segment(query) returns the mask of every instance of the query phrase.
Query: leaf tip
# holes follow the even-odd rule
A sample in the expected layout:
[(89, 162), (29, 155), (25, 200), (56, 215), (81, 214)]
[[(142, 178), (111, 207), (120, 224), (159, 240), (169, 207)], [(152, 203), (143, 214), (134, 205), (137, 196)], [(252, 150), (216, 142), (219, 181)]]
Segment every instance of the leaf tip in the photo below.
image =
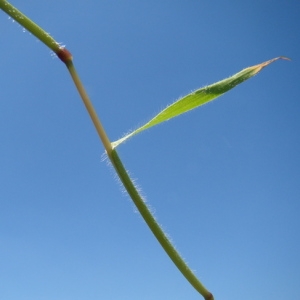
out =
[(277, 57), (262, 63), (251, 67), (249, 68), (251, 69), (255, 72), (253, 73), (256, 74), (259, 72), (265, 67), (276, 61), (281, 59), (286, 60), (292, 61), (291, 60), (291, 59), (287, 57), (283, 56), (278, 56), (280, 57)]
[(281, 59), (290, 61), (292, 60), (288, 57), (284, 56), (279, 56), (278, 59)]

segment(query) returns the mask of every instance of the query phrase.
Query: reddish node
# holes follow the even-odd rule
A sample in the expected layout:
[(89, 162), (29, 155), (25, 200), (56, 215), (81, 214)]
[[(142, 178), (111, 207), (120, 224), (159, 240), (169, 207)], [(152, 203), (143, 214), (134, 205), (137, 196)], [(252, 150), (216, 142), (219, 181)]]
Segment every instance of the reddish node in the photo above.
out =
[(72, 54), (65, 48), (60, 48), (56, 53), (56, 54), (60, 59), (62, 61), (65, 63), (70, 62), (68, 61), (72, 61)]
[(214, 300), (214, 299), (213, 295), (209, 292), (209, 294), (204, 298), (207, 300)]

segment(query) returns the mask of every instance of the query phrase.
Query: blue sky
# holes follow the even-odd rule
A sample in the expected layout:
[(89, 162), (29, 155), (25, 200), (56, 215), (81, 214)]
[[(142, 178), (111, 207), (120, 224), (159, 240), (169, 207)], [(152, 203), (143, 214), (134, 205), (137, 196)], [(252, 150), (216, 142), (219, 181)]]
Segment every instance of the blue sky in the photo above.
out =
[[(119, 147), (119, 154), (160, 222), (190, 266), (217, 299), (298, 299), (300, 292), (300, 213), (299, 68), (300, 39), (299, 30), (300, 5), (299, 1), (99, 1), (60, 1), (58, 6), (48, 1), (26, 1), (14, 0), (13, 4), (29, 16), (68, 48), (74, 56), (74, 62), (107, 132), (112, 141), (147, 121), (168, 104), (195, 89), (230, 76), (244, 68), (281, 55), (292, 57), (292, 62), (278, 61), (251, 79), (212, 103), (138, 135)], [(0, 298), (7, 300), (152, 299), (161, 300), (201, 299), (200, 295), (189, 285), (164, 253), (115, 178), (114, 171), (101, 160), (103, 148), (64, 66), (42, 43), (1, 12), (0, 17), (1, 59), (0, 122)]]

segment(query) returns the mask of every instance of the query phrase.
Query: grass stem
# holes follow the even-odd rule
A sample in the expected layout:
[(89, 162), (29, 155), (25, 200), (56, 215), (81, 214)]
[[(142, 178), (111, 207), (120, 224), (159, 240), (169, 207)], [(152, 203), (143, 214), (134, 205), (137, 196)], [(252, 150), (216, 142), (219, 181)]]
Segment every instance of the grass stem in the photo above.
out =
[(60, 48), (59, 42), (58, 44), (53, 37), (52, 37), (44, 30), (25, 15), (15, 7), (5, 0), (0, 0), (0, 8), (16, 21), (44, 43), (47, 46), (56, 53)]
[(198, 279), (185, 262), (180, 255), (157, 222), (149, 209), (137, 190), (124, 167), (115, 149), (113, 149), (109, 157), (118, 175), (134, 203), (147, 224), (150, 229), (169, 257), (177, 267), (184, 276), (197, 291), (203, 296), (205, 300), (214, 300), (213, 296), (203, 285)]
[(74, 66), (72, 61), (71, 60), (66, 63), (66, 64), (75, 85), (87, 110), (99, 136), (101, 140), (108, 155), (109, 157), (112, 150), (111, 142), (110, 141), (102, 125), (92, 104), (77, 73)]
[(88, 97), (74, 67), (72, 60), (68, 60), (66, 65), (71, 75), (75, 85), (85, 105), (106, 150), (107, 154), (124, 186), (143, 218), (152, 232), (167, 254), (183, 275), (198, 292), (203, 296), (205, 300), (213, 300), (213, 296), (202, 284), (197, 278), (182, 258), (157, 222), (133, 183), (122, 163), (115, 149), (113, 149), (102, 125)]
[(170, 258), (185, 277), (198, 292), (203, 296), (205, 300), (214, 300), (213, 296), (202, 284), (197, 278), (181, 257), (164, 232), (157, 222), (137, 190), (125, 169), (115, 149), (113, 149), (110, 141), (102, 125), (90, 100), (78, 75), (75, 69), (71, 53), (66, 49), (62, 47), (45, 31), (8, 2), (4, 0), (0, 0), (0, 8), (25, 28), (39, 39), (47, 46), (57, 54), (58, 56), (65, 64), (81, 97), (94, 125), (107, 153), (107, 154), (126, 189), (145, 221), (159, 242)]
[(122, 163), (115, 149), (113, 149), (103, 127), (83, 86), (73, 64), (72, 60), (65, 62), (68, 69), (80, 95), (93, 122), (95, 127), (106, 150), (107, 154), (124, 186), (143, 218), (152, 232), (167, 254), (183, 275), (198, 292), (203, 296), (205, 300), (213, 300), (213, 296), (202, 284), (197, 278), (182, 258), (157, 222), (133, 183)]

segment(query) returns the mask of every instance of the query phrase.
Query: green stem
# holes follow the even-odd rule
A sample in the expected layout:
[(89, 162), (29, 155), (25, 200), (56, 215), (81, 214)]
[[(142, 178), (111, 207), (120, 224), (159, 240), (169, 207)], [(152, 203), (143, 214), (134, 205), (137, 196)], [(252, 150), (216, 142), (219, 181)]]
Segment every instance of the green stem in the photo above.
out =
[(4, 11), (16, 21), (39, 39), (47, 46), (52, 50), (56, 52), (61, 48), (59, 44), (44, 30), (25, 15), (12, 5), (8, 2), (4, 0), (0, 0), (0, 8)]
[(77, 73), (73, 64), (72, 60), (66, 62), (66, 65), (69, 71), (75, 85), (90, 116), (98, 134), (101, 140), (108, 155), (110, 155), (112, 148), (111, 143), (102, 125), (92, 104)]
[(81, 97), (95, 126), (101, 140), (104, 145), (108, 156), (119, 177), (131, 198), (142, 216), (154, 235), (168, 255), (180, 271), (197, 291), (207, 300), (213, 300), (213, 296), (202, 284), (197, 278), (181, 257), (155, 219), (150, 210), (145, 203), (137, 190), (125, 169), (115, 149), (112, 149), (111, 144), (99, 119), (98, 118), (90, 100), (84, 89), (84, 88), (76, 72), (73, 64), (70, 59), (66, 64)]
[(157, 222), (149, 209), (140, 195), (137, 190), (125, 169), (115, 149), (113, 149), (109, 157), (115, 169), (127, 191), (136, 206), (147, 224), (156, 238), (159, 242), (170, 258), (185, 277), (196, 290), (207, 300), (213, 300), (213, 296), (202, 284), (197, 278), (182, 258), (170, 241), (162, 229)]
[(87, 109), (105, 148), (108, 156), (119, 177), (131, 198), (142, 216), (152, 232), (170, 258), (185, 277), (198, 292), (207, 300), (213, 300), (213, 296), (202, 284), (197, 278), (181, 257), (155, 219), (151, 212), (138, 192), (122, 163), (115, 149), (112, 149), (111, 144), (100, 121), (97, 116), (95, 111), (89, 98), (85, 91), (83, 86), (76, 72), (73, 64), (70, 59), (66, 64), (81, 97)]
[(70, 52), (62, 47), (47, 33), (40, 27), (9, 3), (4, 0), (0, 0), (0, 8), (13, 18), (25, 28), (33, 34), (58, 55), (58, 56), (65, 64), (69, 72), (87, 110), (90, 116), (98, 134), (103, 144), (108, 156), (112, 163), (125, 188), (147, 224), (159, 242), (170, 258), (181, 272), (196, 290), (203, 296), (205, 300), (214, 300), (213, 296), (202, 284), (197, 278), (181, 257), (155, 219), (151, 212), (138, 192), (123, 165), (115, 149), (112, 149), (112, 146), (91, 102), (76, 71), (72, 61), (72, 56)]

